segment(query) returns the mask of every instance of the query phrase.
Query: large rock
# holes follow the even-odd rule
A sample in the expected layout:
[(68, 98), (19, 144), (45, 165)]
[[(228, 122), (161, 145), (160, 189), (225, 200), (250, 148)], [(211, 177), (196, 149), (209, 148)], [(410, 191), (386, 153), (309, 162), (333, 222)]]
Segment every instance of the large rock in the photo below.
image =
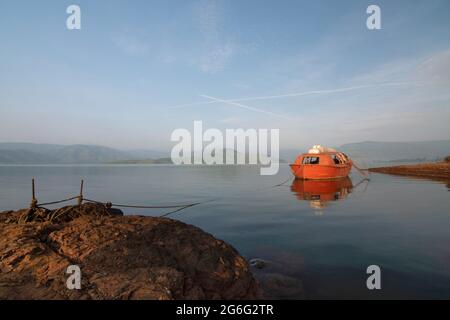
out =
[[(58, 222), (36, 222), (18, 223), (20, 217), (28, 214), (25, 210), (0, 213), (0, 299), (256, 299), (261, 297), (261, 292), (245, 261), (234, 248), (197, 228), (171, 219), (135, 216), (113, 216), (101, 205), (85, 204), (81, 207), (69, 207), (64, 215), (67, 219), (60, 217)], [(67, 275), (66, 268), (70, 265), (79, 265), (82, 273), (82, 290), (69, 290), (66, 286)], [(78, 210), (76, 214), (70, 210)]]

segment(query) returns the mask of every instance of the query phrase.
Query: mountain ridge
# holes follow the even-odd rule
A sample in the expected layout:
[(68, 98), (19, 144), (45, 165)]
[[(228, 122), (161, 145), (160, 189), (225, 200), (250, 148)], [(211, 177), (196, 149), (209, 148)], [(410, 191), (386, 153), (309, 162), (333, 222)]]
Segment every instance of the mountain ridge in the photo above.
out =
[(362, 142), (343, 144), (338, 150), (346, 153), (354, 159), (364, 159), (365, 161), (376, 162), (412, 162), (435, 161), (445, 158), (450, 152), (450, 140), (436, 140), (434, 141), (421, 141), (399, 142), (366, 141)]
[[(170, 151), (150, 150), (141, 149), (131, 150), (121, 150), (105, 146), (80, 144), (68, 145), (53, 144), (17, 143), (5, 142), (0, 144), (0, 164), (88, 164), (111, 163), (170, 163)], [(370, 163), (385, 162), (419, 162), (440, 160), (450, 154), (450, 140), (437, 140), (433, 141), (392, 142), (374, 141), (367, 141), (343, 144), (337, 149), (348, 154), (352, 158)], [(293, 161), (298, 154), (307, 151), (302, 149), (280, 149), (280, 158), (285, 159), (289, 162)]]
[(141, 160), (143, 155), (151, 156), (154, 155), (163, 155), (164, 152), (145, 150), (145, 154), (141, 151), (125, 150), (120, 150), (109, 147), (96, 145), (77, 144), (71, 145), (47, 144), (21, 143), (0, 143), (0, 163), (7, 164), (89, 164), (104, 163), (125, 160)]

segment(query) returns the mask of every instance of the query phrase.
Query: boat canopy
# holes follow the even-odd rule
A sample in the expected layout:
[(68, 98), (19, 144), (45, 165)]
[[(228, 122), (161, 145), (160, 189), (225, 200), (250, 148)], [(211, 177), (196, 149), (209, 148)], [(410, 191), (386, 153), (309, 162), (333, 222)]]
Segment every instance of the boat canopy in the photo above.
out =
[(314, 145), (310, 150), (309, 148), (308, 153), (311, 154), (332, 153), (338, 152), (335, 149), (326, 147), (319, 145)]

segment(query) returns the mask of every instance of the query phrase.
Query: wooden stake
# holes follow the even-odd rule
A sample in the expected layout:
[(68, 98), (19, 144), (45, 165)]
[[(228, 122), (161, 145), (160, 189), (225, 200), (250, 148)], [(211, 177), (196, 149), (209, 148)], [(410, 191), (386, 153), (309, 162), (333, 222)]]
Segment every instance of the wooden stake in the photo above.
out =
[(35, 190), (35, 180), (33, 177), (32, 182), (32, 198), (30, 206), (31, 209), (35, 209), (37, 206), (37, 202)]
[(81, 180), (80, 193), (78, 200), (78, 204), (80, 207), (83, 201), (83, 194), (84, 180)]
[(34, 201), (35, 197), (35, 180), (33, 177), (32, 182), (32, 198)]

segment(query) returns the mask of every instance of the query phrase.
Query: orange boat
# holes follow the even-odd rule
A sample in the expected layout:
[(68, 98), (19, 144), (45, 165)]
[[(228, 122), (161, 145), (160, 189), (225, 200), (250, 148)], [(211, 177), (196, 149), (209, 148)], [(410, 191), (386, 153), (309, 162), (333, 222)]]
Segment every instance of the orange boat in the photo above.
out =
[(319, 180), (340, 179), (348, 176), (351, 170), (353, 163), (351, 159), (346, 155), (333, 149), (320, 146), (321, 145), (316, 145), (306, 153), (298, 156), (294, 163), (290, 165), (292, 172), (297, 179), (310, 180)]

